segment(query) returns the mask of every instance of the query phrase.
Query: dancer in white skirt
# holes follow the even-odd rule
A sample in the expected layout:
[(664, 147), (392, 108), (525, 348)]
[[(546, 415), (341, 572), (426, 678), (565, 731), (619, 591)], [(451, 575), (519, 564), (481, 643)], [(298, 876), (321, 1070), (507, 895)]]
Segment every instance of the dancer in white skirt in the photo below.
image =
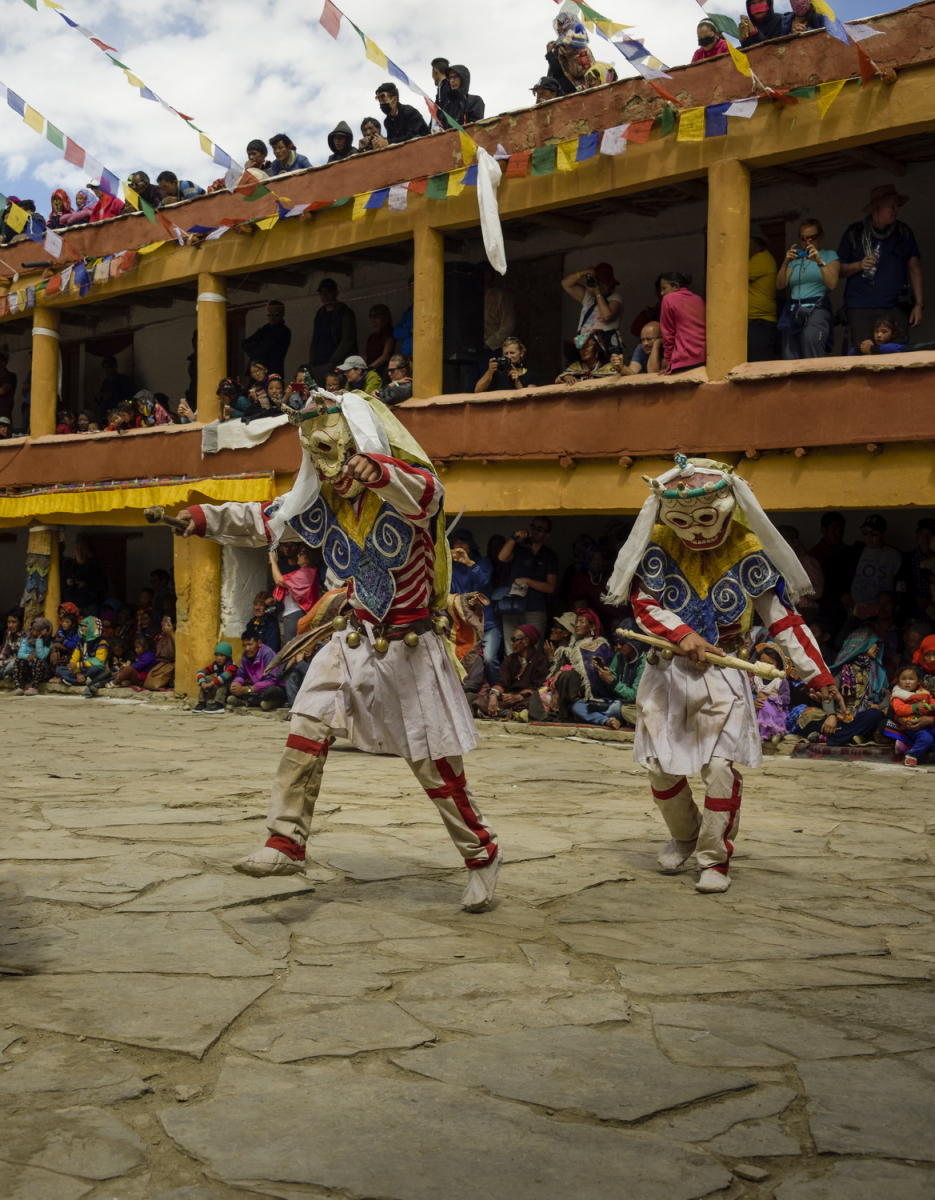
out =
[[(737, 653), (755, 615), (831, 711), (843, 711), (843, 703), (812, 634), (794, 608), (796, 600), (811, 589), (806, 572), (756, 500), (748, 484), (733, 474), (732, 468), (705, 459), (689, 460), (679, 455), (675, 468), (648, 482), (653, 489), (617, 559), (608, 587), (607, 603), (630, 606), (643, 631), (670, 641), (681, 653), (649, 658), (638, 690), (635, 758), (648, 769), (653, 796), (672, 836), (657, 858), (663, 873), (676, 873), (693, 853), (700, 872), (696, 887), (699, 892), (725, 892), (730, 885), (729, 866), (739, 822), (743, 780), (735, 765), (759, 766), (762, 758), (752, 691), (742, 671), (707, 665), (705, 653)], [(704, 813), (695, 806), (687, 776), (700, 772), (705, 790)]]
[(435, 805), (470, 874), (461, 907), (480, 912), (491, 904), (501, 861), (497, 838), (471, 800), (461, 756), (476, 745), (474, 726), (440, 616), (448, 600), (450, 563), (442, 504), (444, 491), (427, 456), (389, 409), (367, 394), (315, 392), (306, 409), (289, 417), (298, 426), (305, 455), (292, 491), (270, 505), (232, 503), (183, 509), (184, 536), (202, 535), (224, 544), (265, 548), (296, 538), (322, 551), (329, 584), (340, 584), (340, 595), (325, 597), (330, 640), (313, 658), (292, 709), (290, 732), (273, 786), (265, 845), (234, 866), (240, 872), (257, 877), (304, 872), (305, 850), (328, 750), (336, 735), (346, 737), (360, 750), (402, 756)]

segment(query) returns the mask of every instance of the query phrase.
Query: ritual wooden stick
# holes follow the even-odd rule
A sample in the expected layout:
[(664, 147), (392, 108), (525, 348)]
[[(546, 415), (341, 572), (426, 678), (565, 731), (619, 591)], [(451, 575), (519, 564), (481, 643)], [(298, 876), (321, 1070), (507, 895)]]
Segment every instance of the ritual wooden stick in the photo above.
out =
[(167, 515), (164, 507), (159, 506), (155, 506), (144, 509), (144, 517), (147, 522), (151, 524), (163, 524), (177, 531), (184, 531), (187, 527), (186, 522), (182, 521), (177, 518)]
[[(706, 652), (705, 657), (707, 662), (717, 667), (738, 669), (768, 680), (773, 680), (786, 678), (786, 672), (764, 663), (753, 663), (731, 655), (723, 655)], [(676, 645), (665, 639), (628, 630), (618, 629), (616, 633), (630, 640), (638, 641), (675, 655), (687, 656), (685, 652)]]

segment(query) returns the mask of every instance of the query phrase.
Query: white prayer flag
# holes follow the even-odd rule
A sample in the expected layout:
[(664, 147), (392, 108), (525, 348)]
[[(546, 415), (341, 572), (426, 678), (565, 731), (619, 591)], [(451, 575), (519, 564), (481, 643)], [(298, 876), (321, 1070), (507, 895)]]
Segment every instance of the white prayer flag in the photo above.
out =
[(43, 245), (46, 252), (54, 258), (57, 259), (61, 257), (63, 246), (63, 240), (54, 230), (47, 230), (45, 234)]
[(625, 153), (627, 148), (626, 134), (629, 128), (629, 122), (606, 129), (603, 135), (600, 147), (600, 154), (614, 156)]
[(408, 187), (404, 184), (398, 184), (390, 187), (387, 200), (388, 208), (395, 211), (402, 211), (406, 209), (408, 205)]
[(748, 98), (732, 102), (726, 111), (726, 115), (748, 119), (753, 117), (757, 109), (758, 102), (758, 98)]
[(232, 228), (231, 226), (224, 225), (226, 226), (221, 226), (214, 230), (206, 236), (205, 241), (212, 240), (218, 240)]
[(845, 29), (853, 41), (858, 42), (878, 35), (880, 32), (868, 24), (860, 22), (844, 22)]

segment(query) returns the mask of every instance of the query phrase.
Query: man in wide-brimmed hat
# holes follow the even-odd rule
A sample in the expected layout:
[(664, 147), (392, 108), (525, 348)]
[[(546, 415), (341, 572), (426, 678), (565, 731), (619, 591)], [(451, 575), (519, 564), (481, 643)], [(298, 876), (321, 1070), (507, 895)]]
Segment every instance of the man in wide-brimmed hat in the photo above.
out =
[(923, 280), (919, 248), (912, 230), (898, 218), (899, 209), (908, 202), (908, 197), (899, 193), (892, 183), (873, 188), (863, 219), (848, 227), (841, 241), (838, 253), (841, 261), (841, 276), (846, 280), (845, 295), (849, 343), (851, 348), (872, 337), (878, 319), (898, 319), (903, 323), (909, 307), (909, 326), (917, 326), (923, 317)]

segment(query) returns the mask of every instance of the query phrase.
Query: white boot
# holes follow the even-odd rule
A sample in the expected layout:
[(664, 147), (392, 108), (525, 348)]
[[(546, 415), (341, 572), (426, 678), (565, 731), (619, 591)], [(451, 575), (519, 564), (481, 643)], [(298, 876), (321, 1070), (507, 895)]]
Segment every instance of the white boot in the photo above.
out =
[(706, 868), (701, 871), (699, 878), (695, 885), (697, 892), (705, 894), (724, 893), (730, 888), (730, 879), (729, 875), (714, 868)]
[(672, 839), (662, 848), (657, 856), (657, 861), (661, 874), (676, 874), (686, 861), (695, 851), (696, 844), (695, 840), (683, 841), (676, 839)]
[(485, 867), (468, 870), (469, 879), (461, 901), (462, 910), (469, 912), (484, 912), (491, 906), (494, 895), (502, 858), (502, 850), (498, 850), (497, 856)]
[(281, 851), (265, 845), (257, 851), (233, 864), (233, 870), (252, 877), (262, 877), (304, 874), (306, 869), (305, 861), (293, 859)]

